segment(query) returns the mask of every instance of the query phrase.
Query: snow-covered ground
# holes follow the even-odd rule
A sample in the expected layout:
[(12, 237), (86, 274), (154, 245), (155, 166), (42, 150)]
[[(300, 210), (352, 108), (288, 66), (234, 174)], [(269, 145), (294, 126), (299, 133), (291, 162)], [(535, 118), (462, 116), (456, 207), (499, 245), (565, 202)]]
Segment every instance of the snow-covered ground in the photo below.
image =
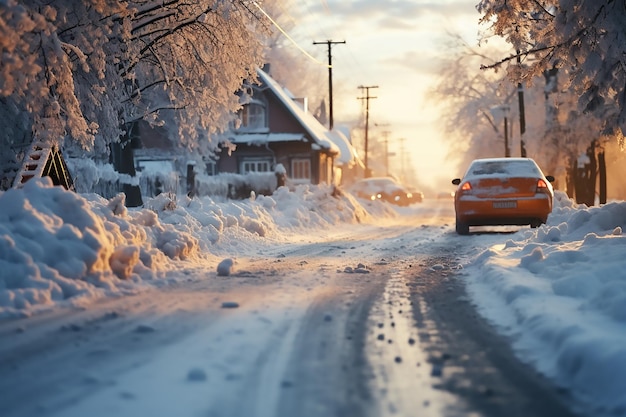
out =
[(612, 202), (601, 207), (578, 206), (563, 193), (557, 191), (554, 212), (549, 216), (547, 224), (535, 230), (523, 229), (504, 242), (487, 248), (467, 265), (466, 270), (469, 291), (480, 312), (514, 340), (516, 351), (523, 358), (583, 402), (593, 404), (597, 414), (626, 415), (626, 236), (622, 233), (626, 226), (626, 202)]
[(95, 194), (77, 194), (52, 186), (48, 178), (30, 181), (21, 189), (12, 189), (0, 195), (0, 318), (28, 316), (61, 307), (87, 305), (97, 299), (140, 291), (144, 286), (176, 278), (170, 272), (179, 269), (181, 264), (215, 269), (220, 262), (243, 251), (249, 252), (266, 244), (269, 239), (282, 242), (284, 233), (301, 233), (338, 224), (365, 221), (373, 215), (392, 216), (396, 213), (384, 205), (376, 205), (373, 213), (367, 212), (351, 195), (338, 199), (330, 197), (332, 189), (300, 187), (295, 193), (282, 188), (270, 197), (261, 196), (247, 201), (216, 201), (210, 198), (194, 199), (164, 194), (146, 202), (145, 209), (129, 210), (125, 207), (123, 193), (109, 201)]
[[(209, 198), (193, 199), (163, 195), (147, 202), (144, 209), (126, 209), (122, 197), (106, 200), (95, 195), (75, 194), (53, 186), (48, 179), (30, 180), (23, 188), (0, 193), (0, 318), (6, 320), (35, 315), (43, 315), (68, 308), (89, 309), (97, 300), (145, 291), (181, 280), (180, 268), (216, 271), (221, 263), (221, 275), (227, 275), (237, 269), (237, 254), (267, 251), (268, 242), (307, 241), (313, 233), (320, 234), (338, 225), (374, 222), (403, 215), (402, 210), (381, 203), (364, 205), (349, 195), (333, 197), (331, 188), (301, 186), (293, 193), (282, 187), (272, 196), (239, 201), (216, 201)], [(463, 273), (471, 297), (481, 313), (511, 337), (520, 356), (599, 413), (626, 415), (626, 273), (625, 249), (626, 203), (618, 202), (590, 208), (576, 205), (558, 191), (554, 210), (546, 224), (537, 229), (522, 228), (511, 234), (476, 234), (469, 236), (455, 236), (450, 225), (450, 239), (467, 240), (478, 249), (464, 261)]]

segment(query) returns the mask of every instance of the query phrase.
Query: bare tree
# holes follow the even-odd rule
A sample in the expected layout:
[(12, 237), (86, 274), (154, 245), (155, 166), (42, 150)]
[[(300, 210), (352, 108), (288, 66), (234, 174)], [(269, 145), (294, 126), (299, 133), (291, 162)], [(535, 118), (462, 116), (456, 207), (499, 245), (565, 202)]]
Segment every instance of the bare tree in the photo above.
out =
[(441, 63), (441, 69), (438, 84), (430, 91), (433, 99), (442, 106), (443, 121), (445, 128), (445, 139), (449, 142), (451, 156), (460, 158), (461, 165), (465, 166), (474, 158), (504, 156), (504, 128), (502, 115), (493, 110), (502, 106), (508, 105), (511, 111), (509, 117), (516, 115), (511, 102), (513, 96), (511, 86), (503, 73), (479, 71), (480, 64), (486, 61), (493, 62), (486, 54), (495, 53), (487, 51), (483, 52), (467, 44), (457, 35), (451, 34), (448, 47), (451, 52)]

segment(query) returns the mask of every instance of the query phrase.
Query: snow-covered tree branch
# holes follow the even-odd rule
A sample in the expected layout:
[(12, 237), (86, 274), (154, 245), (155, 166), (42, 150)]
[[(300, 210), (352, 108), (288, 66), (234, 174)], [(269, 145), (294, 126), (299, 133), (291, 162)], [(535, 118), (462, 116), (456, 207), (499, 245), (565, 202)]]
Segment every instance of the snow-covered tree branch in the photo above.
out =
[(31, 134), (39, 140), (70, 143), (97, 152), (106, 151), (107, 144), (118, 141), (128, 122), (144, 117), (153, 117), (157, 108), (177, 109), (169, 122), (177, 124), (178, 129), (170, 129), (172, 140), (188, 148), (196, 148), (200, 137), (205, 143), (211, 133), (224, 128), (239, 105), (236, 93), (245, 78), (254, 78), (254, 68), (263, 63), (263, 40), (267, 27), (242, 0), (203, 0), (191, 2), (180, 0), (157, 2), (141, 0), (131, 1), (96, 0), (6, 0), (0, 4), (0, 95), (7, 98), (29, 113), (33, 121)]
[(501, 66), (505, 63), (519, 60), (520, 65), (509, 66), (509, 75), (516, 81), (527, 81), (553, 67), (568, 70), (565, 88), (576, 92), (579, 98), (578, 105), (580, 111), (593, 113), (604, 121), (604, 131), (609, 133), (620, 127), (622, 132), (626, 132), (626, 60), (623, 55), (626, 42), (626, 5), (623, 1), (609, 0), (586, 1), (582, 0), (481, 0), (476, 8), (483, 16), (481, 21), (490, 25), (494, 33), (506, 39), (516, 52), (501, 60), (492, 66)]

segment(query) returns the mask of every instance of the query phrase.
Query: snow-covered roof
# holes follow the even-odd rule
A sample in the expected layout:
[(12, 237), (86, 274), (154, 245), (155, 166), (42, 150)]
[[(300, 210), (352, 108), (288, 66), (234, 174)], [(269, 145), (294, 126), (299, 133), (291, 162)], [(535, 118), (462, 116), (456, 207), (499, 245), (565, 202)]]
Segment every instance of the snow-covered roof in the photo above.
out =
[(238, 134), (228, 138), (232, 143), (247, 144), (253, 144), (262, 145), (267, 143), (299, 141), (306, 141), (307, 139), (303, 133), (238, 133)]
[(330, 139), (328, 129), (321, 124), (311, 113), (307, 112), (296, 102), (292, 99), (291, 95), (268, 74), (258, 67), (257, 72), (259, 77), (267, 87), (273, 91), (286, 108), (299, 122), (306, 130), (316, 144), (332, 153), (339, 153), (341, 149)]
[(333, 130), (328, 132), (328, 136), (334, 143), (339, 148), (340, 152), (339, 158), (337, 158), (337, 162), (344, 165), (351, 166), (358, 162), (358, 156), (356, 150), (352, 145), (349, 140), (344, 133), (338, 130)]

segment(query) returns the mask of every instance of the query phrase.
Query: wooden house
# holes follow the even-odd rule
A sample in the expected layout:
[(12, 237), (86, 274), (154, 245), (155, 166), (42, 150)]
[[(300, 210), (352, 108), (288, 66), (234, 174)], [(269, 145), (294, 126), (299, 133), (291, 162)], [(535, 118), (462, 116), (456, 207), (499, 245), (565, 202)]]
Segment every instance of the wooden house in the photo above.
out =
[(273, 172), (279, 164), (283, 166), (290, 184), (329, 184), (334, 182), (335, 160), (340, 155), (340, 148), (336, 145), (330, 132), (306, 109), (306, 100), (303, 104), (297, 100), (281, 86), (264, 70), (258, 68), (257, 73), (260, 84), (247, 84), (244, 89), (248, 99), (239, 113), (241, 124), (238, 128), (231, 130), (226, 136), (227, 140), (236, 147), (228, 153), (225, 149), (216, 163), (217, 172), (246, 174), (252, 172)]

